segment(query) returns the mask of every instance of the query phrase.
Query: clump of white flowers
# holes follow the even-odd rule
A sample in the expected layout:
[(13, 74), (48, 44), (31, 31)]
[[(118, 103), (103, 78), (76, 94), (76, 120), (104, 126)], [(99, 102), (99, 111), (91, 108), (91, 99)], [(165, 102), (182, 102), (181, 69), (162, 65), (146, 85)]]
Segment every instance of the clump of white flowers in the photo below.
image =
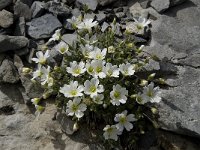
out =
[[(85, 116), (88, 118), (91, 112), (101, 117), (105, 126), (103, 129), (105, 139), (111, 139), (117, 141), (120, 135), (124, 132), (130, 132), (136, 130), (138, 125), (134, 123), (144, 118), (143, 112), (141, 111), (141, 107), (146, 107), (146, 104), (151, 103), (159, 103), (161, 100), (159, 87), (155, 87), (154, 78), (140, 77), (140, 72), (145, 64), (148, 63), (149, 58), (139, 54), (143, 51), (144, 46), (136, 43), (135, 44), (131, 33), (139, 34), (137, 33), (142, 30), (150, 24), (150, 21), (143, 18), (136, 19), (133, 28), (127, 28), (130, 32), (123, 31), (124, 38), (123, 40), (115, 36), (116, 20), (110, 24), (110, 26), (102, 32), (101, 27), (93, 18), (89, 19), (86, 19), (81, 16), (77, 18), (73, 16), (72, 18), (67, 20), (72, 25), (78, 36), (75, 47), (62, 41), (60, 29), (55, 32), (49, 41), (54, 41), (58, 43), (46, 51), (40, 51), (36, 52), (36, 58), (31, 59), (38, 65), (37, 70), (32, 72), (33, 80), (38, 81), (45, 89), (45, 91), (51, 91), (52, 96), (56, 97), (57, 104), (60, 108), (64, 109), (67, 115), (78, 121), (84, 120)], [(63, 59), (61, 65), (55, 66), (49, 65), (48, 61), (51, 49), (58, 51)], [(40, 98), (36, 98), (31, 101), (38, 109), (40, 105)]]

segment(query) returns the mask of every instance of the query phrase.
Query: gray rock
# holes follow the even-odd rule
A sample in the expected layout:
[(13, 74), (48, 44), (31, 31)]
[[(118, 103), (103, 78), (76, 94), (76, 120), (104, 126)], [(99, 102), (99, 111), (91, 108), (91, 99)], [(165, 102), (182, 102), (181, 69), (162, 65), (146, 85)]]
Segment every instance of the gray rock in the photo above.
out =
[(0, 82), (9, 83), (17, 83), (19, 80), (19, 76), (17, 70), (12, 61), (8, 60), (9, 59), (4, 59), (2, 63), (1, 62), (0, 71)]
[(150, 5), (151, 0), (139, 0), (139, 4), (140, 2), (141, 7), (145, 9), (149, 7)]
[(58, 52), (57, 50), (53, 49), (51, 49), (49, 54), (50, 56), (48, 59), (48, 64), (53, 67), (56, 66), (60, 66), (60, 65), (62, 61), (63, 55)]
[(0, 11), (0, 26), (4, 28), (8, 28), (9, 27), (13, 24), (13, 20), (14, 20), (13, 14), (8, 11), (4, 10)]
[(152, 60), (150, 60), (148, 64), (144, 66), (145, 70), (148, 72), (154, 71), (153, 72), (160, 70), (160, 66), (159, 62)]
[[(186, 2), (181, 5), (171, 8), (170, 11), (166, 12), (166, 15), (160, 15), (157, 21), (152, 21), (152, 40), (150, 46), (146, 47), (146, 51), (157, 56), (160, 59), (166, 58), (171, 65), (177, 68), (176, 74), (170, 74), (163, 76), (167, 78), (167, 82), (170, 86), (170, 88), (162, 91), (163, 100), (158, 107), (160, 117), (159, 120), (161, 128), (175, 132), (192, 136), (200, 136), (200, 94), (200, 70), (199, 65), (200, 55), (200, 27), (199, 29), (200, 20), (194, 17), (200, 13), (200, 5), (199, 0), (191, 0), (196, 7), (188, 7), (188, 3)], [(161, 67), (164, 68), (165, 64)]]
[(44, 9), (45, 3), (44, 2), (36, 1), (32, 4), (31, 8), (32, 16), (32, 18), (36, 18), (42, 16), (45, 11), (45, 7)]
[(28, 29), (28, 33), (32, 38), (37, 39), (50, 38), (52, 34), (53, 34), (55, 30), (62, 26), (62, 25), (56, 17), (51, 14), (47, 14), (38, 18), (36, 18), (32, 20)]
[(173, 6), (178, 5), (188, 0), (170, 0), (170, 6)]
[(29, 6), (30, 8), (34, 0), (18, 0), (21, 2)]
[(98, 2), (101, 6), (105, 6), (110, 4), (118, 0), (98, 0)]
[(69, 135), (72, 135), (75, 131), (74, 132), (73, 127), (75, 123), (74, 121), (73, 121), (68, 117), (67, 116), (65, 113), (58, 113), (56, 117), (56, 119), (59, 123), (61, 125), (61, 129), (64, 130), (62, 131)]
[(19, 17), (17, 23), (16, 21), (16, 25), (14, 33), (15, 36), (25, 36), (26, 34), (25, 30), (26, 31), (25, 29), (26, 25), (25, 18), (23, 17)]
[(12, 0), (0, 0), (0, 10), (4, 9), (6, 7), (12, 3)]
[(103, 23), (106, 19), (106, 14), (103, 13), (105, 12), (99, 11), (97, 15), (96, 13), (96, 17), (97, 19), (96, 20), (101, 23), (102, 21)]
[(28, 5), (25, 4), (19, 1), (18, 0), (15, 4), (14, 9), (14, 14), (19, 17), (24, 17), (26, 21), (27, 20), (30, 20), (31, 18), (31, 11)]
[(64, 3), (59, 3), (51, 2), (51, 1), (47, 3), (46, 2), (45, 7), (47, 10), (55, 15), (62, 16), (63, 17), (67, 17), (71, 15), (71, 10), (68, 6), (63, 4)]
[(170, 0), (163, 0), (165, 1), (161, 0), (153, 0), (151, 3), (151, 5), (154, 9), (160, 13), (164, 12), (166, 10), (170, 7)]
[[(23, 86), (25, 90), (25, 92), (29, 98), (33, 98), (38, 98), (42, 97), (44, 90), (42, 89), (40, 84), (32, 82), (31, 79), (32, 77), (30, 75), (26, 75), (22, 73), (23, 63), (20, 57), (16, 55), (14, 57), (14, 65), (17, 67), (19, 75), (20, 75), (20, 79)], [(30, 103), (30, 100), (28, 101), (25, 103)]]
[(72, 9), (72, 12), (71, 12), (73, 16), (78, 17), (81, 15), (81, 11), (77, 8)]
[(14, 36), (0, 35), (0, 52), (3, 52), (11, 50), (18, 50), (22, 48), (24, 48), (28, 45), (29, 41), (26, 37), (20, 36)]
[(77, 39), (77, 35), (75, 34), (65, 34), (62, 36), (62, 40), (69, 44), (69, 45), (73, 45), (76, 41)]
[(94, 11), (94, 9), (95, 11), (98, 5), (98, 0), (77, 0), (76, 2), (79, 7), (82, 7), (83, 5), (87, 5), (89, 9)]

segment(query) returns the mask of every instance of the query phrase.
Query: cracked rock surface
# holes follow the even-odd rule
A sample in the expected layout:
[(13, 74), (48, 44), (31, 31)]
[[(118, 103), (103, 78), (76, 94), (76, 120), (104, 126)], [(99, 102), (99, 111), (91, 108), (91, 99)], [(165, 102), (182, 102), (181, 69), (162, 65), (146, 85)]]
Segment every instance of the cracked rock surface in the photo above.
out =
[(152, 22), (152, 40), (150, 44), (145, 50), (151, 53), (157, 55), (161, 60), (164, 58), (168, 60), (168, 62), (178, 69), (176, 75), (172, 75), (167, 77), (167, 82), (171, 87), (168, 89), (162, 91), (163, 100), (159, 106), (160, 124), (163, 129), (169, 130), (183, 134), (200, 137), (200, 70), (200, 20), (195, 17), (200, 15), (200, 0), (191, 0), (169, 9), (163, 15), (159, 15), (158, 19)]

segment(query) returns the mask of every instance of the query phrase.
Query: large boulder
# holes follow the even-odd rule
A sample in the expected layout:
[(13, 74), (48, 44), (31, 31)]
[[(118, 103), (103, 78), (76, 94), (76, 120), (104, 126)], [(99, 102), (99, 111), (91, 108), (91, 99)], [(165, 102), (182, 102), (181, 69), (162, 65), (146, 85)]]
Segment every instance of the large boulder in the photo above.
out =
[(28, 46), (29, 41), (26, 37), (22, 36), (14, 36), (0, 35), (0, 53), (3, 52), (11, 50), (21, 50), (19, 49), (24, 48)]
[(13, 63), (13, 62), (8, 59), (4, 59), (0, 66), (0, 82), (11, 83), (15, 83), (19, 81), (19, 76), (16, 68)]
[(1, 10), (6, 7), (12, 3), (12, 0), (0, 0), (0, 10)]
[(4, 10), (0, 11), (0, 26), (4, 28), (7, 28), (13, 24), (14, 17), (13, 14), (8, 11)]
[(51, 14), (47, 14), (38, 18), (36, 18), (32, 20), (28, 29), (28, 32), (29, 36), (35, 39), (39, 39), (50, 38), (52, 34), (53, 34), (55, 30), (61, 27), (62, 25), (56, 17)]
[(79, 7), (81, 7), (85, 5), (88, 6), (89, 9), (94, 11), (94, 9), (95, 11), (98, 5), (98, 0), (77, 0), (76, 2)]
[[(191, 2), (187, 2), (179, 6), (174, 7), (165, 13), (165, 15), (160, 15), (158, 20), (152, 22), (152, 40), (150, 45), (146, 49), (149, 53), (157, 55), (162, 61), (164, 59), (179, 70), (175, 74), (170, 74), (162, 77), (167, 78), (166, 83), (170, 86), (168, 89), (162, 90), (162, 94), (163, 100), (158, 107), (160, 116), (159, 120), (161, 128), (183, 134), (186, 134), (192, 136), (200, 136), (200, 91), (200, 41), (200, 20), (195, 18), (200, 14), (200, 4), (199, 0), (191, 0)], [(195, 7), (188, 7), (192, 1)]]

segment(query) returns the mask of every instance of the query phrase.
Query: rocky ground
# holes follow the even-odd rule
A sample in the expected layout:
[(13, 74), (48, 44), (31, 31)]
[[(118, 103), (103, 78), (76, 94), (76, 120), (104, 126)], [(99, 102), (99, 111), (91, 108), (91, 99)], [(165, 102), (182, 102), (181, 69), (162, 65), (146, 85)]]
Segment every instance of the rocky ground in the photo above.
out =
[[(152, 21), (151, 38), (145, 50), (149, 53), (156, 55), (160, 61), (151, 63), (148, 70), (158, 72), (164, 76), (169, 87), (163, 89), (162, 92), (163, 101), (158, 105), (159, 111), (159, 120), (160, 130), (153, 133), (148, 133), (141, 138), (138, 149), (145, 150), (157, 150), (161, 149), (168, 150), (199, 150), (200, 132), (200, 46), (200, 0), (130, 0), (127, 2), (124, 0), (62, 0), (62, 4), (51, 1), (46, 2), (31, 0), (0, 0), (0, 146), (2, 150), (32, 150), (45, 149), (52, 150), (56, 149), (63, 150), (99, 150), (104, 149), (102, 145), (95, 141), (95, 135), (85, 129), (72, 135), (72, 131), (69, 120), (61, 114), (58, 114), (56, 108), (51, 101), (47, 102), (45, 111), (38, 117), (35, 115), (33, 106), (30, 105), (30, 98), (41, 96), (42, 90), (38, 86), (33, 84), (30, 79), (23, 75), (20, 70), (25, 62), (27, 65), (35, 51), (45, 43), (47, 39), (51, 37), (55, 30), (63, 26), (70, 32), (62, 37), (64, 41), (71, 43), (76, 36), (72, 34), (71, 29), (66, 19), (72, 17), (70, 15), (79, 16), (80, 12), (79, 8), (86, 4), (94, 12), (91, 16), (96, 16), (97, 20), (102, 23), (106, 20), (116, 17), (122, 21), (128, 17), (139, 16), (149, 17)], [(52, 53), (52, 62), (56, 57)], [(67, 6), (77, 6), (73, 9)]]

